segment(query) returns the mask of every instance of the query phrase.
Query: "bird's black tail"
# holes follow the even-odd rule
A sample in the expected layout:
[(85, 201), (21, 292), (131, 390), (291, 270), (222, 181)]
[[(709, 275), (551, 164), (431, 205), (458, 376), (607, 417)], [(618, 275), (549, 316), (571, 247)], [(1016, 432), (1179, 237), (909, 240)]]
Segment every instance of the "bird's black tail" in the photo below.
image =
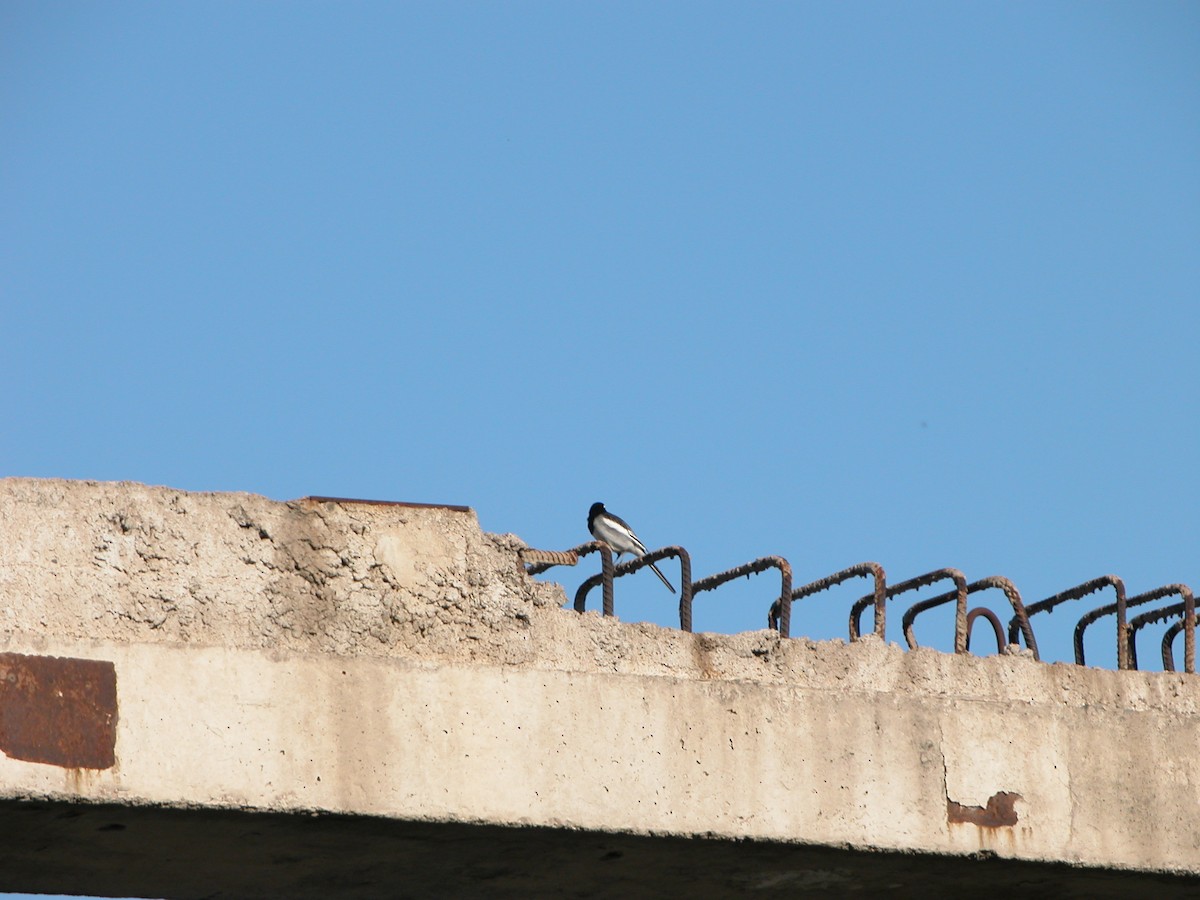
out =
[(673, 594), (677, 593), (675, 589), (654, 563), (650, 563), (650, 567), (670, 591)]

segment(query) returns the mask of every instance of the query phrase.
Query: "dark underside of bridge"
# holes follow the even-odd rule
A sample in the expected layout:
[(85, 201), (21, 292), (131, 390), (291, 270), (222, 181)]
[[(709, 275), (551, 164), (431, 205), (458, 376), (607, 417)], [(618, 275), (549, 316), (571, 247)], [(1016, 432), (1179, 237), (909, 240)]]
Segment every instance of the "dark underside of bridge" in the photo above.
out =
[(547, 828), (405, 822), (365, 817), (150, 808), (4, 800), (0, 804), (0, 891), (150, 898), (526, 898), (530, 897), (617, 898), (829, 897), (886, 895), (930, 898), (970, 896), (975, 893), (1030, 898), (1200, 897), (1200, 878), (1002, 860), (851, 850), (774, 842), (639, 836)]

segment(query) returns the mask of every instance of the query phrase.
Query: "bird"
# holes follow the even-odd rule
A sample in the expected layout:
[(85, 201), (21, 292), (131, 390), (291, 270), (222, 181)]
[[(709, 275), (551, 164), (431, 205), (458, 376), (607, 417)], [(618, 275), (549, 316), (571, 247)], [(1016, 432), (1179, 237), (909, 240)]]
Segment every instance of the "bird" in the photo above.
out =
[[(603, 503), (597, 502), (590, 507), (588, 517), (588, 529), (594, 538), (607, 544), (617, 551), (617, 559), (626, 552), (636, 557), (644, 556), (648, 550), (632, 529), (623, 519), (607, 511)], [(675, 589), (655, 564), (650, 563), (650, 567), (672, 594), (676, 593)]]

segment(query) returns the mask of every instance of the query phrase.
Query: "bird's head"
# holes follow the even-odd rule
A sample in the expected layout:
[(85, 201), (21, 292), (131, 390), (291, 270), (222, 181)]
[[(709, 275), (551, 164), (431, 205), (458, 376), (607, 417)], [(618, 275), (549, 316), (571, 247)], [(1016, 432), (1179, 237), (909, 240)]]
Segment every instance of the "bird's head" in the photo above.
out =
[(605, 511), (605, 505), (601, 502), (594, 502), (589, 509), (589, 519), (591, 519)]

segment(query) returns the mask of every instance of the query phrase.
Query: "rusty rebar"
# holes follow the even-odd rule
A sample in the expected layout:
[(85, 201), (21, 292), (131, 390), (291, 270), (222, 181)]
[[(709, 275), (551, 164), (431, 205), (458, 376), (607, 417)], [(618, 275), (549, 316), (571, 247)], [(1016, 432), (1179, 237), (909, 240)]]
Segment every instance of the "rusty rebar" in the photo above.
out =
[(520, 563), (528, 566), (527, 572), (530, 576), (541, 574), (557, 565), (575, 566), (580, 558), (595, 552), (600, 552), (602, 556), (607, 548), (611, 557), (611, 548), (599, 541), (590, 541), (565, 551), (542, 550), (531, 548), (523, 548), (518, 553)]
[(981, 617), (985, 618), (992, 626), (996, 640), (998, 653), (1003, 653), (1006, 648), (1002, 624), (998, 616), (987, 607), (977, 607), (968, 611), (967, 618), (966, 649), (969, 653), (971, 633), (975, 620)]
[[(1181, 628), (1184, 632), (1185, 647), (1184, 654), (1184, 669), (1186, 674), (1195, 674), (1195, 663), (1196, 643), (1195, 639), (1196, 623), (1196, 615), (1194, 595), (1189, 586), (1179, 583), (1174, 583), (1154, 590), (1146, 594), (1157, 594), (1161, 597), (1176, 595), (1182, 597), (1182, 602), (1171, 607), (1173, 614), (1182, 614), (1176, 634)], [(1131, 636), (1131, 651), (1136, 662), (1136, 647)], [(1174, 671), (1172, 659), (1172, 666), (1170, 670)], [(1170, 647), (1169, 643), (1165, 646)]]
[[(1185, 618), (1181, 618), (1169, 626), (1165, 631), (1162, 640), (1162, 655), (1164, 671), (1172, 672), (1176, 671), (1174, 661), (1173, 644), (1180, 631), (1185, 627)], [(1185, 669), (1187, 663), (1185, 654)]]
[[(864, 562), (844, 569), (816, 581), (811, 582), (792, 591), (791, 598), (793, 602), (828, 589), (856, 577), (872, 577), (874, 581), (874, 590), (867, 601), (875, 604), (875, 633), (883, 640), (886, 624), (885, 602), (887, 598), (885, 573), (882, 566), (874, 562)], [(861, 610), (857, 616), (852, 609), (850, 617), (849, 634), (851, 642), (859, 638), (858, 621)], [(778, 618), (780, 603), (778, 598), (772, 605), (768, 615), (769, 625)]]
[[(912, 632), (912, 624), (916, 615), (925, 610), (956, 599), (956, 628), (955, 653), (965, 652), (966, 616), (966, 580), (962, 572), (953, 568), (943, 568), (911, 578), (887, 588), (887, 598), (891, 599), (901, 594), (928, 586), (943, 580), (952, 580), (955, 585), (955, 591), (919, 602), (905, 612), (902, 618), (902, 630), (909, 648), (916, 649), (917, 644)], [(868, 595), (859, 599), (852, 609), (852, 630), (857, 630), (858, 618), (867, 605), (873, 602), (873, 597)]]
[(1133, 617), (1129, 620), (1129, 628), (1131, 664), (1131, 669), (1138, 670), (1136, 640), (1138, 632), (1147, 625), (1152, 624), (1184, 612), (1184, 604), (1180, 602), (1146, 612)]
[[(655, 550), (637, 558), (615, 566), (612, 573), (613, 579), (633, 573), (656, 562), (669, 558), (678, 558), (680, 562), (681, 580), (679, 610), (681, 629), (688, 632), (692, 631), (692, 598), (693, 592), (690, 556), (686, 550), (679, 546), (670, 546)], [(577, 590), (574, 607), (579, 611), (583, 611), (588, 593), (598, 584), (602, 582), (602, 575), (593, 575), (582, 583)], [(604, 615), (612, 615), (611, 610)]]
[(1035, 660), (1041, 659), (1027, 609), (1016, 586), (1008, 579), (1002, 576), (990, 576), (979, 580), (968, 586), (968, 593), (974, 593), (981, 590), (992, 588), (1001, 590), (1009, 601), (1014, 613), (1010, 623), (1010, 645), (1018, 645), (1012, 626), (1014, 622), (1018, 631), (1025, 638), (1026, 646), (1032, 653)]
[[(1129, 660), (1126, 615), (1126, 592), (1123, 580), (1112, 574), (1095, 578), (1030, 605), (1026, 608), (1027, 620), (1036, 614), (1043, 612), (1052, 612), (1055, 607), (1064, 602), (1079, 599), (1106, 587), (1112, 587), (1116, 595), (1116, 603), (1112, 606), (1117, 615), (1117, 637), (1118, 669), (1129, 669)], [(1015, 642), (1019, 624), (1015, 615), (1009, 624), (1010, 642)], [(1076, 643), (1076, 662), (1082, 665), (1082, 657), (1081, 644)], [(1081, 633), (1077, 631), (1077, 640), (1081, 640)]]
[[(1145, 626), (1177, 615), (1181, 617), (1179, 625), (1185, 632), (1185, 673), (1194, 674), (1195, 667), (1194, 662), (1195, 606), (1192, 592), (1185, 584), (1171, 584), (1147, 593), (1158, 595), (1151, 599), (1156, 599), (1173, 594), (1183, 597), (1184, 601), (1147, 612), (1133, 618), (1129, 624), (1130, 648), (1133, 668), (1137, 669), (1136, 636), (1138, 631)], [(1164, 640), (1164, 669), (1170, 650), (1170, 640)], [(1188, 631), (1191, 638), (1190, 657), (1187, 645)], [(1169, 671), (1174, 671), (1173, 659), (1171, 659)]]
[[(1085, 665), (1084, 635), (1088, 627), (1102, 617), (1117, 613), (1119, 622), (1123, 611), (1127, 612), (1131, 608), (1173, 595), (1177, 595), (1186, 599), (1191, 596), (1191, 591), (1185, 584), (1170, 584), (1127, 598), (1118, 595), (1118, 602), (1107, 604), (1093, 610), (1081, 617), (1075, 626), (1073, 639), (1076, 664)], [(1132, 632), (1127, 628), (1125, 632), (1125, 639), (1129, 668), (1136, 669), (1136, 650), (1132, 644)], [(1194, 628), (1192, 634), (1192, 657), (1194, 662)], [(1119, 606), (1123, 602), (1123, 610)]]
[(782, 637), (788, 637), (790, 629), (792, 569), (787, 560), (779, 556), (766, 556), (729, 570), (705, 577), (694, 583), (692, 587), (693, 596), (704, 591), (712, 590), (736, 578), (759, 573), (769, 568), (777, 568), (781, 575), (781, 589), (778, 601), (779, 605), (778, 614), (772, 615), (776, 610), (774, 604), (768, 616), (768, 625), (773, 629), (777, 629)]
[[(548, 551), (525, 548), (518, 552), (519, 564), (524, 568), (528, 563), (532, 563), (526, 571), (529, 576), (540, 574), (558, 565), (576, 566), (580, 557), (596, 552), (601, 555), (601, 572), (599, 576), (603, 583), (603, 616), (613, 616), (613, 588), (614, 568), (611, 548), (603, 541), (591, 541), (566, 551)], [(576, 611), (583, 612), (584, 607), (578, 590), (573, 604)]]
[(519, 564), (528, 567), (525, 572), (530, 575), (540, 574), (555, 566), (575, 566), (578, 562), (579, 554), (574, 551), (550, 551), (526, 548), (518, 551)]
[[(914, 586), (923, 586), (939, 579), (933, 576), (949, 577), (955, 581), (955, 590), (918, 602), (906, 611), (902, 620), (906, 641), (911, 650), (918, 647), (912, 628), (916, 616), (923, 612), (952, 601), (956, 603), (955, 653), (967, 653), (969, 649), (969, 632), (971, 620), (967, 610), (967, 596), (988, 589), (998, 589), (1004, 592), (1012, 607), (1015, 626), (1010, 636), (1009, 644), (1017, 644), (1017, 636), (1019, 632), (1036, 659), (1040, 659), (1035, 637), (1028, 619), (1028, 615), (1018, 590), (1010, 580), (1001, 576), (990, 576), (965, 585), (961, 571), (947, 568), (909, 581), (922, 583)], [(1003, 636), (1001, 632), (1000, 643), (1003, 651)], [(906, 587), (907, 582), (896, 587)]]
[[(1016, 587), (1007, 579), (996, 575), (968, 584), (961, 570), (950, 568), (936, 570), (888, 587), (883, 567), (873, 562), (860, 563), (792, 590), (792, 570), (786, 558), (770, 555), (692, 583), (690, 554), (680, 546), (665, 547), (615, 567), (610, 546), (595, 540), (563, 552), (524, 548), (517, 554), (523, 570), (534, 576), (560, 565), (576, 566), (581, 557), (597, 551), (601, 556), (601, 572), (588, 578), (576, 591), (574, 609), (584, 611), (588, 594), (598, 583), (603, 585), (603, 615), (613, 616), (613, 580), (667, 558), (679, 558), (681, 571), (680, 628), (691, 632), (694, 594), (776, 567), (781, 574), (781, 591), (768, 612), (768, 626), (789, 637), (792, 603), (857, 577), (873, 577), (874, 590), (853, 603), (848, 621), (851, 641), (861, 637), (861, 616), (868, 605), (874, 605), (875, 634), (885, 636), (887, 600), (945, 579), (953, 581), (956, 589), (916, 603), (905, 612), (901, 622), (908, 647), (918, 648), (912, 627), (918, 614), (951, 601), (955, 602), (955, 653), (969, 652), (971, 630), (977, 617), (986, 617), (996, 633), (998, 650), (1004, 651), (1004, 627), (996, 614), (983, 606), (967, 611), (967, 595), (993, 587), (1004, 591), (1014, 610), (1008, 625), (1009, 647), (1022, 637), (1036, 660), (1040, 658), (1030, 619), (1036, 613), (1052, 612), (1059, 604), (1082, 597), (1111, 586), (1117, 599), (1080, 617), (1073, 634), (1076, 663), (1085, 665), (1084, 632), (1101, 617), (1116, 613), (1118, 669), (1137, 669), (1136, 632), (1148, 624), (1174, 616), (1181, 616), (1164, 633), (1162, 647), (1165, 670), (1174, 671), (1173, 641), (1181, 630), (1185, 635), (1185, 672), (1195, 673), (1195, 600), (1190, 588), (1182, 584), (1171, 584), (1128, 598), (1123, 580), (1113, 574), (1095, 578), (1026, 607)], [(1181, 596), (1184, 601), (1146, 613), (1128, 621), (1128, 609), (1171, 595)], [(324, 502), (330, 498), (305, 498)]]

